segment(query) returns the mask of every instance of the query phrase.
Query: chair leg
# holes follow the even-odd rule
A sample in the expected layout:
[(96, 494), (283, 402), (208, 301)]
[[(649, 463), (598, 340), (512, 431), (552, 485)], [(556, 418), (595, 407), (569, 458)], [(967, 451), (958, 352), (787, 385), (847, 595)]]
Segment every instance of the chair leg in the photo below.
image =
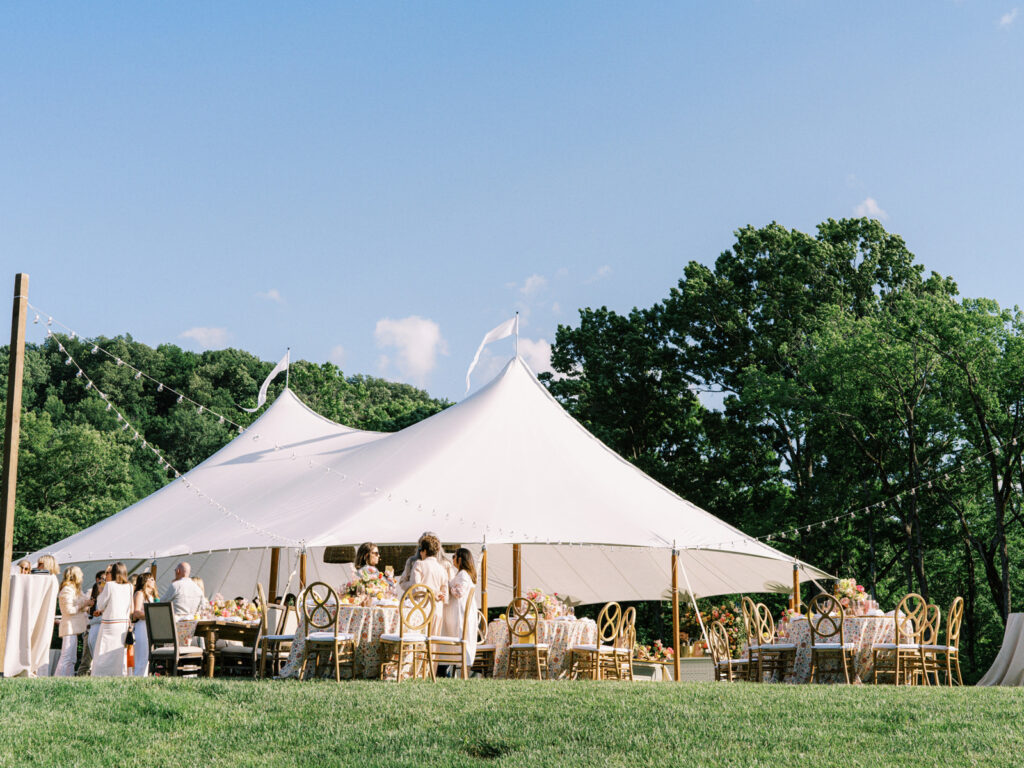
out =
[(841, 648), (840, 652), (846, 684), (850, 684), (851, 683), (847, 661), (847, 653), (845, 649)]

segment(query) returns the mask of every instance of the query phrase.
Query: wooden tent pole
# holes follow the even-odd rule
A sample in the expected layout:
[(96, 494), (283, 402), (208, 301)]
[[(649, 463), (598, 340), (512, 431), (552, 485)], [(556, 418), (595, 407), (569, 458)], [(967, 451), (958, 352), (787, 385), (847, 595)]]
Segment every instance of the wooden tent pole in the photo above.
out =
[(679, 682), (681, 675), (680, 648), (680, 622), (678, 580), (678, 551), (673, 547), (671, 555), (671, 580), (672, 602), (673, 648), (673, 660), (674, 680)]
[(12, 552), (16, 489), (24, 359), (24, 344), (28, 297), (29, 276), (23, 272), (15, 275), (11, 338), (9, 353), (8, 386), (4, 442), (0, 475), (0, 576), (0, 667), (5, 655), (10, 593)]
[(150, 573), (154, 579), (155, 580), (157, 576), (157, 565), (155, 561), (151, 564), (150, 571)]
[(488, 614), (487, 570), (487, 548), (485, 542), (482, 547), (480, 575), (481, 589), (481, 609), (486, 621)]
[(793, 592), (792, 607), (795, 612), (800, 612), (801, 604), (801, 600), (799, 576), (799, 565), (794, 561), (793, 568)]
[(521, 548), (520, 544), (513, 544), (513, 571), (512, 575), (513, 587), (513, 598), (517, 598), (521, 596)]
[(300, 554), (299, 561), (299, 572), (300, 588), (303, 589), (306, 587), (307, 570), (307, 558), (306, 551), (303, 549)]
[(277, 603), (277, 592), (279, 573), (280, 547), (272, 547), (271, 552), (268, 597), (270, 603)]

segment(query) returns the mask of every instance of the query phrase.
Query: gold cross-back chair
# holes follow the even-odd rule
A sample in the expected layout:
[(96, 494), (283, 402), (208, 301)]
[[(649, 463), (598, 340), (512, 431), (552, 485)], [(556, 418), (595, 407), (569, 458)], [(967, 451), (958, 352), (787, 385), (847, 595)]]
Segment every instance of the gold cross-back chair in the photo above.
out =
[(401, 683), (408, 663), (412, 678), (429, 676), (432, 681), (435, 677), (435, 672), (428, 635), (436, 607), (435, 593), (425, 584), (414, 584), (406, 589), (399, 602), (399, 632), (381, 635), (381, 640), (384, 656), (380, 670), (380, 678), (384, 679), (389, 670), (394, 669), (397, 681)]
[(458, 637), (428, 635), (428, 643), (433, 663), (453, 665), (459, 667), (461, 679), (468, 679), (471, 666), (469, 655), (471, 638), (475, 640), (479, 628), (475, 619), (478, 612), (473, 601), (475, 588), (470, 588), (463, 617), (463, 628), (462, 635)]
[(601, 679), (605, 673), (615, 669), (615, 648), (620, 632), (623, 614), (621, 607), (617, 602), (609, 602), (603, 606), (597, 617), (597, 638), (595, 644), (572, 645), (570, 652), (571, 676), (575, 677), (584, 676), (597, 680)]
[(872, 653), (874, 672), (874, 683), (877, 684), (882, 676), (892, 676), (895, 685), (912, 684), (914, 680), (914, 672), (922, 667), (919, 637), (927, 617), (928, 606), (921, 594), (909, 593), (901, 600), (893, 613), (894, 629), (894, 641), (872, 644)]
[(506, 620), (510, 635), (508, 678), (523, 678), (532, 672), (539, 681), (547, 677), (549, 644), (538, 642), (537, 632), (539, 620), (539, 613), (535, 603), (524, 597), (516, 597), (509, 603), (506, 613)]
[(340, 603), (336, 592), (327, 583), (313, 581), (299, 596), (297, 604), (303, 615), (304, 639), (303, 655), (298, 677), (303, 680), (309, 661), (313, 660), (312, 673), (315, 677), (322, 662), (333, 666), (335, 681), (341, 681), (340, 669), (343, 665), (348, 667), (350, 679), (355, 677), (355, 640), (352, 634), (339, 631)]
[(807, 617), (811, 644), (811, 669), (810, 682), (815, 682), (822, 659), (836, 659), (837, 668), (841, 668), (847, 684), (851, 682), (850, 669), (855, 664), (856, 644), (845, 639), (844, 628), (845, 613), (841, 604), (834, 596), (822, 593), (815, 596), (809, 603)]

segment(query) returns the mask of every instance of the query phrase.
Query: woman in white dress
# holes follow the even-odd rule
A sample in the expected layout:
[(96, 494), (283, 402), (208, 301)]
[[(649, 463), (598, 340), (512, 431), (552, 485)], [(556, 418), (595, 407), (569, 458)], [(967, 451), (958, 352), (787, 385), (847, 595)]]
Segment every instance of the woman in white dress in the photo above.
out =
[[(476, 589), (476, 575), (474, 559), (472, 553), (468, 548), (462, 547), (455, 552), (453, 565), (458, 571), (448, 584), (449, 599), (444, 608), (444, 635), (462, 638), (467, 604), (472, 598), (474, 608), (477, 600)], [(476, 611), (471, 609), (470, 616), (473, 623), (467, 643), (467, 655), (469, 666), (474, 661), (477, 642)]]
[(92, 600), (81, 592), (83, 573), (76, 565), (65, 570), (58, 595), (58, 599), (61, 615), (59, 629), (59, 635), (62, 640), (61, 654), (54, 675), (59, 676), (74, 676), (79, 635), (87, 630), (89, 617), (87, 609), (93, 604)]
[(135, 583), (135, 589), (133, 599), (132, 621), (135, 640), (134, 657), (134, 676), (148, 676), (148, 635), (144, 608), (144, 604), (158, 601), (159, 597), (155, 579), (151, 572), (145, 571), (137, 576)]
[(108, 581), (97, 599), (96, 609), (95, 613), (100, 615), (101, 621), (92, 661), (92, 676), (127, 676), (125, 637), (130, 626), (133, 597), (133, 590), (127, 576), (127, 569), (124, 563), (119, 562), (112, 565), (107, 577)]

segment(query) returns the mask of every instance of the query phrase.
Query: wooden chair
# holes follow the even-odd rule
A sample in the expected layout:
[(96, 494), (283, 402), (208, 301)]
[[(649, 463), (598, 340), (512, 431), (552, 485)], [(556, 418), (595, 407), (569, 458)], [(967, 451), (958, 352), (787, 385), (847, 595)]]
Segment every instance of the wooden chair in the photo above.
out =
[(430, 676), (431, 681), (436, 677), (428, 638), (428, 634), (436, 603), (433, 591), (424, 584), (414, 584), (407, 588), (403, 594), (399, 604), (400, 632), (381, 635), (382, 648), (384, 655), (380, 671), (380, 678), (385, 679), (387, 670), (393, 666), (396, 670), (397, 681), (402, 682), (407, 656), (411, 663), (411, 674), (413, 678)]
[(487, 643), (487, 637), (488, 623), (482, 611), (477, 611), (478, 622), (477, 627), (478, 639), (474, 661), (470, 672), (480, 672), (483, 677), (493, 677), (496, 653), (496, 645)]
[(636, 617), (636, 608), (631, 606), (623, 611), (619, 630), (613, 645), (611, 670), (610, 674), (616, 679), (633, 681), (633, 650), (635, 645), (636, 631), (635, 627)]
[(912, 671), (920, 666), (921, 652), (917, 639), (926, 615), (927, 605), (923, 597), (915, 593), (909, 593), (901, 600), (893, 614), (895, 635), (893, 643), (875, 643), (872, 647), (872, 654), (874, 670), (874, 681), (876, 685), (882, 675), (892, 675), (896, 685), (913, 683)]
[[(755, 608), (756, 633), (755, 637), (757, 642), (756, 649), (757, 656), (756, 669), (756, 681), (763, 681), (766, 673), (777, 674), (780, 682), (792, 669), (795, 661), (796, 647), (795, 643), (778, 642), (776, 636), (774, 622), (770, 609), (764, 603), (758, 603)], [(755, 650), (755, 645), (751, 645), (751, 650)]]
[(257, 583), (257, 588), (261, 608), (262, 630), (260, 635), (258, 656), (259, 660), (258, 678), (263, 679), (266, 674), (266, 668), (269, 661), (272, 676), (276, 676), (288, 658), (298, 625), (298, 619), (294, 603), (285, 604), (267, 604), (262, 584)]
[(710, 624), (709, 638), (710, 648), (714, 665), (715, 680), (729, 682), (747, 679), (747, 659), (732, 659), (727, 630), (719, 619)]
[(941, 609), (936, 604), (928, 604), (925, 611), (924, 617), (918, 630), (915, 640), (920, 649), (919, 658), (912, 673), (915, 679), (923, 681), (924, 685), (931, 685), (932, 679), (936, 685), (940, 685), (936, 653), (928, 650), (931, 647), (935, 647), (938, 642), (941, 628)]
[(936, 684), (939, 684), (938, 677), (938, 668), (942, 668), (945, 673), (947, 685), (953, 686), (953, 671), (955, 667), (958, 686), (963, 684), (959, 662), (959, 640), (964, 608), (964, 602), (962, 597), (958, 596), (953, 601), (949, 609), (946, 626), (946, 645), (937, 644), (937, 640), (922, 646), (922, 652), (934, 658)]
[(513, 598), (507, 607), (506, 618), (511, 640), (509, 655), (508, 678), (524, 678), (532, 666), (538, 680), (544, 679), (547, 675), (547, 661), (549, 645), (538, 642), (537, 631), (539, 616), (537, 605), (526, 597)]
[(172, 607), (170, 603), (145, 603), (144, 607), (149, 653), (149, 673), (176, 676), (198, 677), (202, 670), (204, 650), (194, 646), (180, 646)]
[(844, 624), (845, 614), (841, 604), (834, 596), (827, 594), (819, 594), (810, 601), (807, 616), (811, 645), (811, 671), (810, 682), (814, 683), (819, 666), (819, 659), (832, 657), (837, 658), (841, 666), (847, 684), (851, 684), (850, 667), (854, 664), (856, 652), (856, 643), (845, 641), (844, 632)]
[(761, 682), (763, 677), (759, 681), (756, 677), (758, 662), (758, 653), (760, 646), (758, 623), (759, 623), (758, 610), (753, 600), (747, 596), (743, 596), (741, 600), (742, 617), (744, 630), (747, 640), (747, 658), (748, 662), (746, 666), (747, 680)]
[(341, 632), (339, 628), (340, 605), (337, 594), (332, 587), (322, 582), (312, 582), (299, 596), (297, 604), (303, 615), (304, 647), (298, 676), (300, 680), (304, 678), (309, 660), (313, 659), (312, 675), (316, 677), (322, 659), (333, 666), (335, 680), (340, 683), (342, 665), (349, 666), (349, 678), (354, 678), (355, 644), (353, 634)]
[(478, 625), (475, 619), (478, 612), (473, 602), (474, 588), (470, 588), (463, 619), (463, 631), (461, 637), (429, 635), (427, 640), (433, 663), (438, 664), (446, 664), (459, 667), (462, 680), (468, 679), (471, 667), (468, 656), (470, 638), (478, 633)]
[(622, 610), (618, 602), (608, 602), (601, 610), (597, 618), (598, 637), (595, 644), (585, 644), (572, 646), (570, 650), (570, 661), (571, 677), (576, 678), (583, 674), (595, 680), (601, 679), (603, 672), (614, 666), (615, 660), (614, 651), (622, 619)]

